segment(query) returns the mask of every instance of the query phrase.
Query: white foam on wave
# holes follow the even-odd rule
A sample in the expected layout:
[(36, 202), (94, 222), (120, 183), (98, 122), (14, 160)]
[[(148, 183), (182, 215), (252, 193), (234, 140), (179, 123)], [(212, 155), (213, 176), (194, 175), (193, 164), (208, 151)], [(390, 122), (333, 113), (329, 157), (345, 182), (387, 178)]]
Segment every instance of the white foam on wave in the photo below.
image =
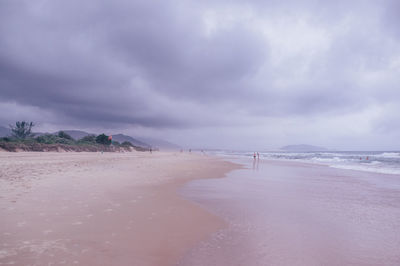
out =
[(390, 158), (399, 158), (400, 160), (400, 153), (396, 152), (383, 152), (385, 153), (375, 155), (375, 157)]
[(333, 165), (329, 165), (329, 166), (334, 168), (350, 170), (363, 171), (376, 173), (387, 174), (400, 175), (400, 169), (396, 168), (380, 167), (373, 167), (365, 165), (343, 164), (331, 164)]
[(372, 161), (368, 164), (371, 165), (382, 165), (382, 162), (378, 161)]
[(331, 163), (344, 162), (348, 161), (347, 159), (343, 159), (338, 157), (328, 158), (324, 158), (314, 157), (310, 159), (312, 160), (310, 161), (322, 162), (327, 163)]

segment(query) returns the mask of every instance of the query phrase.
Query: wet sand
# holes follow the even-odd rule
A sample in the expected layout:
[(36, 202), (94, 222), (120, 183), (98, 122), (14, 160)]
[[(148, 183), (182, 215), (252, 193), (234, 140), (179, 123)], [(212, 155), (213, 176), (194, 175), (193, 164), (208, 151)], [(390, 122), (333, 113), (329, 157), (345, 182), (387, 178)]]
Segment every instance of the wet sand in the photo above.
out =
[(171, 153), (40, 153), (12, 153), (0, 152), (0, 265), (174, 265), (184, 252), (225, 225), (224, 221), (196, 204), (183, 199), (176, 194), (176, 189), (189, 180), (197, 178), (215, 178), (220, 177), (237, 166), (211, 157), (191, 154)]
[(215, 233), (208, 239), (200, 243), (184, 256), (178, 265), (244, 265), (248, 266), (267, 265), (400, 265), (400, 176), (379, 174), (338, 169), (320, 165), (273, 161), (256, 161), (245, 159), (235, 161), (245, 164), (248, 169), (235, 170), (222, 179), (195, 180), (186, 184), (180, 191), (183, 196), (198, 203), (228, 221), (228, 226)]

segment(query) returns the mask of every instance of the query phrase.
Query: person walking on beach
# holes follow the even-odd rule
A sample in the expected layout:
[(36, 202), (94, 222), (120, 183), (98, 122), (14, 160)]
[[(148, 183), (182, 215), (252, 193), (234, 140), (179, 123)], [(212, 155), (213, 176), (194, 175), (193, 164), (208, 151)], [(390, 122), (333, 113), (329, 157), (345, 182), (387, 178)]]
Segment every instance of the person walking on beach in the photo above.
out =
[(253, 157), (255, 161), (256, 158), (256, 152), (254, 152)]

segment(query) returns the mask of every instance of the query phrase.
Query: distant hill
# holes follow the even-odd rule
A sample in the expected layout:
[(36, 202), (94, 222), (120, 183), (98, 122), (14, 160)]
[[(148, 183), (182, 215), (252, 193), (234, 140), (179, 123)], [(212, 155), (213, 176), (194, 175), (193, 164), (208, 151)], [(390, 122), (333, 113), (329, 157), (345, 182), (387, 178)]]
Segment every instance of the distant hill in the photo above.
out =
[[(88, 135), (89, 135), (91, 134), (84, 131), (76, 130), (61, 130), (63, 131), (69, 135), (76, 140), (78, 140)], [(59, 131), (55, 133), (52, 134), (55, 134), (59, 132)]]
[(152, 147), (157, 148), (161, 150), (178, 150), (182, 148), (180, 146), (170, 142), (164, 140), (153, 138), (142, 137), (138, 137), (136, 138), (142, 141), (151, 145)]
[(282, 147), (281, 150), (288, 151), (306, 152), (311, 151), (325, 151), (329, 150), (323, 147), (316, 146), (304, 144), (299, 144), (301, 145), (290, 145)]
[(125, 141), (128, 141), (132, 143), (133, 145), (145, 148), (151, 148), (151, 145), (148, 144), (131, 137), (123, 134), (115, 134), (117, 135), (112, 135), (112, 137), (113, 141), (117, 141), (121, 143)]
[[(129, 141), (131, 143), (135, 146), (141, 147), (144, 148), (149, 148), (152, 146), (148, 144), (137, 139), (133, 138), (130, 136), (122, 134), (114, 134), (112, 135), (113, 141), (117, 141), (121, 143), (125, 141)], [(84, 131), (76, 130), (62, 130), (65, 132), (75, 139), (76, 140), (80, 139), (88, 135), (90, 135), (92, 134)]]
[(5, 137), (11, 135), (11, 131), (10, 129), (6, 127), (0, 126), (0, 137)]

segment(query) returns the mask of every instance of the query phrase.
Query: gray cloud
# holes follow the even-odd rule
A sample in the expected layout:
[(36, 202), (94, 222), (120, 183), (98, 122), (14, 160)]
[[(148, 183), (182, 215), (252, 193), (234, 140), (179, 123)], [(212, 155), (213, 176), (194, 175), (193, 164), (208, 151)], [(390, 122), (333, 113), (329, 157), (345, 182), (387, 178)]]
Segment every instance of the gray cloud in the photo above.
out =
[[(6, 1), (0, 1), (0, 103), (13, 113), (18, 109), (35, 110), (29, 117), (43, 123), (65, 126), (107, 128), (142, 128), (165, 134), (172, 139), (183, 129), (187, 137), (178, 139), (189, 144), (192, 140), (193, 131), (208, 132), (200, 142), (209, 142), (214, 128), (220, 132), (214, 137), (227, 139), (228, 134), (240, 134), (238, 127), (254, 127), (259, 131), (274, 131), (277, 142), (301, 141), (308, 132), (300, 133), (299, 121), (309, 120), (318, 121), (314, 126), (315, 132), (328, 127), (320, 117), (337, 121), (337, 127), (347, 127), (354, 116), (375, 107), (382, 114), (393, 111), (400, 98), (399, 85), (400, 58), (398, 22), (398, 5), (396, 1), (337, 1), (328, 3), (324, 1), (203, 1), (84, 1)], [(395, 118), (373, 116), (368, 113), (366, 120), (387, 132), (397, 132)], [(288, 140), (279, 136), (284, 130), (272, 130), (264, 125), (274, 120), (270, 127), (290, 127), (285, 120), (293, 121), (291, 130), (298, 132), (298, 137), (288, 134)], [(335, 132), (329, 130), (327, 137), (320, 140), (321, 144), (345, 146), (342, 136), (335, 141)], [(2, 112), (0, 122), (6, 125), (12, 119), (24, 119), (28, 112), (21, 112), (21, 118)], [(365, 134), (378, 136), (381, 131), (365, 126)]]

